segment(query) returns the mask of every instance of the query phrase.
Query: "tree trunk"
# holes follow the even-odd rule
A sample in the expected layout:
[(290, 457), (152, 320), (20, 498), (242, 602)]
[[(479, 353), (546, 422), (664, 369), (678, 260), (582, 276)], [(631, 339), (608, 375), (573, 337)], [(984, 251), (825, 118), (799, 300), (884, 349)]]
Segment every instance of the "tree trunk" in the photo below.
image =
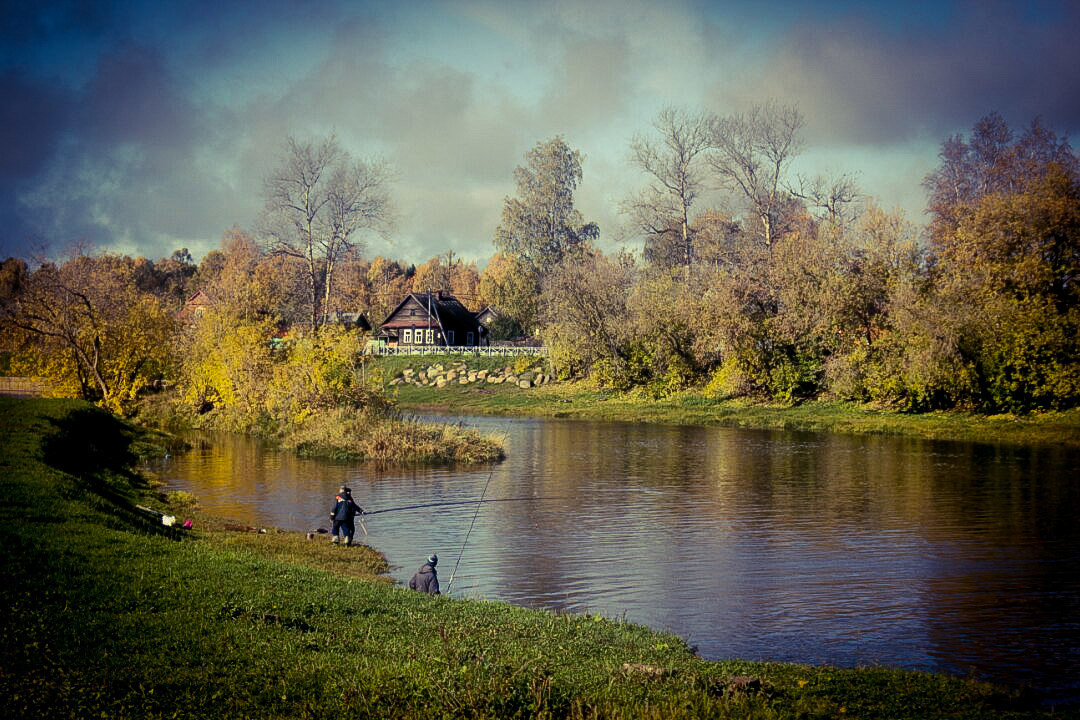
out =
[(317, 333), (319, 326), (318, 316), (319, 312), (317, 273), (316, 265), (313, 257), (309, 254), (308, 258), (309, 284), (309, 295), (311, 303), (311, 316), (310, 321), (312, 333)]

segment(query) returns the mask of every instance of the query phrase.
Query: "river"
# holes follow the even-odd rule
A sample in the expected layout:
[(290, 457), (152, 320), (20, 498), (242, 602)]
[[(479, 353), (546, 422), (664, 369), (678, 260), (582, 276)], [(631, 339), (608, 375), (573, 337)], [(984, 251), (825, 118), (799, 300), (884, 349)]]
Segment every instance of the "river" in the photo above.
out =
[(307, 460), (267, 448), (251, 438), (225, 435), (202, 436), (194, 450), (154, 468), (173, 488), (193, 492), (204, 509), (244, 523), (305, 531), (325, 526), (335, 490), (344, 482), (369, 514), (361, 541), (385, 553), (397, 580), (405, 583), (430, 552), (438, 552), (441, 584), (454, 597), (477, 597), (560, 612), (589, 613), (643, 624), (682, 636), (707, 660), (739, 659), (853, 666), (880, 665), (969, 676), (1036, 690), (1056, 702), (1080, 700), (1080, 451), (1018, 448), (914, 439), (555, 420), (467, 417), (450, 420), (505, 435), (509, 459), (495, 467), (380, 470), (370, 465)]

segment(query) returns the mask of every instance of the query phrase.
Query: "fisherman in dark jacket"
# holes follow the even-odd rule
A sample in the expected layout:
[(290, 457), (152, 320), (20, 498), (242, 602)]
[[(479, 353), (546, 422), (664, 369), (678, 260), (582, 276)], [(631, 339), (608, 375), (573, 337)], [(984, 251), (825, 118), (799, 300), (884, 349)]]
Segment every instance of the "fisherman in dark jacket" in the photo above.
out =
[(330, 516), (333, 522), (331, 543), (337, 544), (339, 539), (339, 534), (345, 538), (345, 547), (351, 546), (355, 530), (354, 519), (357, 513), (363, 514), (362, 508), (355, 503), (352, 497), (350, 488), (342, 486), (335, 498), (335, 503)]
[(437, 574), (435, 567), (438, 561), (437, 555), (433, 553), (428, 559), (426, 563), (420, 567), (409, 582), (409, 588), (421, 592), (432, 595), (440, 595), (439, 584)]

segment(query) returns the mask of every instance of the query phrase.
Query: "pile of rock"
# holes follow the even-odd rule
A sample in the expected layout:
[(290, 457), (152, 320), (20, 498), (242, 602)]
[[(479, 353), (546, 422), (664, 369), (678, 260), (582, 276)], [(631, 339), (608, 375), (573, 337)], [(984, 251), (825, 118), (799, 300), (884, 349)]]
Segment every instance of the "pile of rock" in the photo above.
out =
[(522, 388), (528, 388), (551, 382), (552, 378), (543, 372), (542, 367), (529, 368), (521, 372), (515, 372), (513, 367), (509, 366), (493, 370), (470, 370), (464, 361), (445, 367), (439, 363), (420, 370), (410, 368), (403, 370), (401, 374), (390, 381), (390, 385), (408, 384), (418, 386), (443, 388), (451, 384), (466, 385), (476, 383), (481, 383), (494, 385), (509, 384)]

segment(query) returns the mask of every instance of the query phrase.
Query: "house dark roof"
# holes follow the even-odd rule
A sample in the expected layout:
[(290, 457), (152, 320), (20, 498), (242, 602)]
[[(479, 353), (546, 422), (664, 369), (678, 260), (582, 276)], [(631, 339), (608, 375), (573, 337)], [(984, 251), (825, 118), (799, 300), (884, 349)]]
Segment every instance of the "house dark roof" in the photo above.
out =
[(441, 292), (435, 293), (410, 293), (392, 310), (380, 327), (380, 333), (389, 336), (396, 336), (398, 329), (421, 327), (429, 325), (443, 332), (452, 331), (456, 333), (469, 332), (476, 332), (478, 336), (485, 331), (476, 318), (461, 302), (451, 295)]
[(345, 329), (350, 330), (370, 331), (371, 327), (370, 323), (362, 313), (354, 313), (335, 312), (327, 314), (326, 318), (326, 322), (337, 322), (344, 326)]

